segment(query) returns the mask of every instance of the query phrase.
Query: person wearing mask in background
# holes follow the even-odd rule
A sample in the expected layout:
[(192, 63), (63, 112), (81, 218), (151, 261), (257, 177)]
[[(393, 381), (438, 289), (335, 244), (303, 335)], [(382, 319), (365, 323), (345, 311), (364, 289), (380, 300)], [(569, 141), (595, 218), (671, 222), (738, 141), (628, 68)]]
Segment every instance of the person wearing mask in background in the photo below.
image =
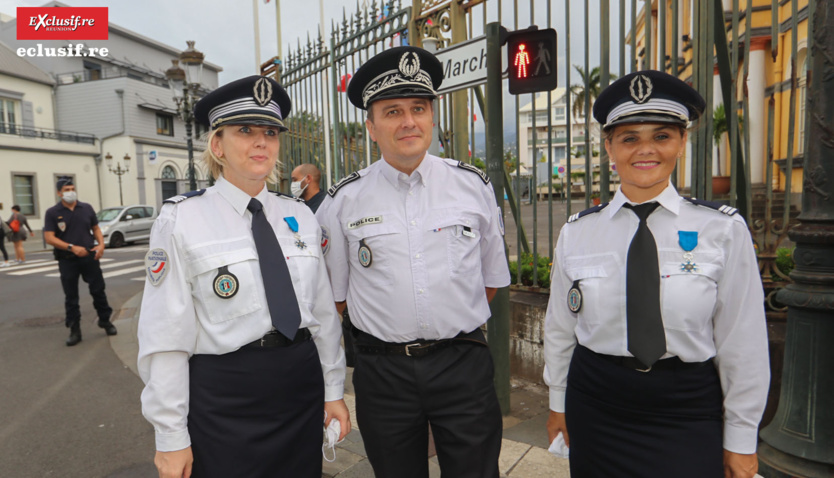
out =
[(704, 112), (705, 102), (698, 92), (679, 79), (660, 71), (638, 71), (616, 80), (599, 95), (592, 112), (603, 128), (606, 149), (622, 181), (611, 202), (572, 215), (561, 230), (554, 255), (550, 298), (545, 321), (544, 378), (550, 389), (550, 414), (546, 426), (551, 442), (561, 434), (568, 447), (572, 478), (645, 477), (705, 478), (751, 478), (756, 474), (758, 427), (766, 403), (769, 380), (768, 343), (761, 278), (750, 232), (735, 207), (680, 196), (670, 178), (687, 145), (687, 126)]
[(154, 461), (162, 478), (202, 477), (321, 478), (323, 424), (337, 428), (341, 439), (350, 431), (349, 414), (343, 399), (345, 369), (338, 318), (320, 248), (321, 230), (312, 213), (300, 200), (267, 191), (267, 179), (274, 183), (284, 121), (291, 111), (291, 100), (281, 85), (267, 77), (251, 76), (228, 83), (203, 97), (195, 106), (195, 119), (209, 131), (203, 158), (216, 182), (212, 187), (167, 199), (152, 229), (147, 259), (147, 277), (138, 326), (138, 371), (146, 386), (141, 396), (143, 415), (154, 425), (157, 451)]
[(302, 199), (310, 208), (314, 215), (326, 195), (324, 191), (320, 189), (321, 173), (316, 165), (309, 163), (303, 163), (295, 168), (291, 174), (291, 192), (293, 196)]
[(44, 236), (46, 243), (54, 247), (54, 256), (58, 260), (60, 276), (65, 298), (65, 324), (70, 330), (70, 335), (66, 342), (67, 346), (74, 346), (82, 340), (80, 324), (81, 317), (79, 303), (78, 280), (80, 276), (89, 286), (89, 291), (93, 298), (93, 304), (98, 316), (98, 326), (104, 329), (107, 335), (117, 335), (117, 330), (110, 320), (112, 313), (105, 292), (105, 283), (99, 261), (103, 254), (105, 246), (94, 208), (90, 204), (78, 201), (76, 189), (71, 178), (62, 178), (57, 181), (56, 187), (60, 202), (46, 210), (44, 221)]
[(394, 47), (368, 60), (356, 73), (347, 92), (352, 104), (367, 111), (366, 128), (383, 157), (364, 170), (352, 173), (330, 189), (316, 216), (330, 238), (325, 257), (338, 308), (350, 307), (357, 355), (353, 378), (356, 394), (357, 420), (376, 478), (428, 478), (428, 430), (430, 425), (442, 475), (457, 478), (498, 478), (503, 421), (494, 385), (494, 362), (480, 327), (490, 318), (489, 302), (498, 289), (511, 283), (504, 249), (502, 220), (487, 174), (468, 164), (427, 154), (432, 136), (432, 101), (443, 79), (442, 66), (435, 56), (419, 47)]
[[(34, 233), (29, 225), (25, 215), (20, 212), (21, 210), (19, 205), (13, 205), (12, 207), (13, 213), (8, 222), (8, 223), (12, 230), (11, 240), (12, 240), (14, 247), (16, 262), (19, 264), (25, 264), (25, 252), (23, 243), (27, 238), (27, 234), (24, 228), (28, 229), (30, 236), (34, 237)], [(17, 231), (14, 230), (16, 227)]]

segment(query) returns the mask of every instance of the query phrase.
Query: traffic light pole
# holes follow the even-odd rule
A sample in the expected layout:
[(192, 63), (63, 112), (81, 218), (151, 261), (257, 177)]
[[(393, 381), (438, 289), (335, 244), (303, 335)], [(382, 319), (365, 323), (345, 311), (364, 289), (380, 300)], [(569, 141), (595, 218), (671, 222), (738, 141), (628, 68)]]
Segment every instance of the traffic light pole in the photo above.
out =
[[(501, 76), (501, 69), (502, 28), (499, 22), (488, 23), (486, 30), (487, 57), (486, 109), (484, 116), (487, 134), (486, 157), (487, 172), (494, 190), (498, 208), (502, 217), (504, 212), (504, 180), (505, 176), (503, 161), (503, 84)], [(510, 414), (510, 314), (509, 287), (503, 287), (498, 290), (490, 305), (491, 317), (488, 323), (488, 340), (495, 364), (494, 381), (503, 416)], [(505, 255), (509, 254), (505, 242)]]

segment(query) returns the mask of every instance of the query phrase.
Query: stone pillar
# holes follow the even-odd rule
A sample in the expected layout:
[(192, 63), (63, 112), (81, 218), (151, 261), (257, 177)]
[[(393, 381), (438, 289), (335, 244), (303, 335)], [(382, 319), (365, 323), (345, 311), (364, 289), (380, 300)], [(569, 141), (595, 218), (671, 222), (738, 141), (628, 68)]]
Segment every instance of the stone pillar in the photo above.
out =
[(744, 118), (745, 126), (750, 128), (750, 157), (751, 185), (764, 184), (765, 176), (767, 129), (765, 107), (765, 80), (766, 76), (765, 65), (765, 48), (769, 38), (755, 38), (750, 42), (749, 69), (747, 81), (749, 118)]

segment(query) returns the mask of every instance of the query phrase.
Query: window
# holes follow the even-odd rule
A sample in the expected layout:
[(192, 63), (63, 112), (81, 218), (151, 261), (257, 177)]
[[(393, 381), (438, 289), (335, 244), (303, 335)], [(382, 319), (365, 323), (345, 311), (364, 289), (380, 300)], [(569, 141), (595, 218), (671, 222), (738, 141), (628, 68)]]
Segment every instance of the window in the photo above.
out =
[(563, 159), (565, 159), (566, 155), (566, 149), (563, 147), (559, 148), (554, 148), (553, 160), (555, 161)]
[(554, 110), (554, 114), (556, 119), (559, 120), (564, 120), (566, 111), (565, 107), (555, 107)]
[(98, 80), (102, 78), (102, 66), (96, 63), (88, 61), (83, 61), (83, 65), (85, 72), (85, 80)]
[(133, 219), (137, 219), (145, 217), (145, 208), (141, 207), (133, 207), (135, 208), (131, 208), (126, 211), (125, 217), (129, 215), (132, 216)]
[(17, 120), (17, 116), (16, 112), (19, 108), (19, 101), (9, 99), (0, 97), (0, 133), (5, 133), (16, 134), (17, 126), (16, 127)]
[(177, 195), (177, 191), (176, 172), (172, 166), (165, 166), (161, 173), (161, 186), (162, 200), (164, 200)]
[(167, 114), (157, 113), (156, 116), (157, 134), (159, 135), (174, 136), (173, 125), (173, 116)]
[(34, 189), (35, 179), (34, 175), (20, 174), (13, 174), (13, 188), (14, 204), (19, 205), (23, 214), (29, 216), (36, 216), (35, 197), (35, 193)]
[(798, 127), (798, 143), (795, 147), (798, 154), (804, 153), (806, 127), (806, 112), (807, 90), (807, 49), (800, 53), (804, 57), (800, 63), (801, 66), (797, 72), (798, 84), (798, 115), (797, 119)]

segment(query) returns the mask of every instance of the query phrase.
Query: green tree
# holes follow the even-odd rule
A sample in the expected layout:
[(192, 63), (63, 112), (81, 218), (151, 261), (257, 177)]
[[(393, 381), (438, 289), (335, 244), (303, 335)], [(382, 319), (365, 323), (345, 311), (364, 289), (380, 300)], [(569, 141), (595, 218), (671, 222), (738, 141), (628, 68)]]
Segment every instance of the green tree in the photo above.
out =
[[(585, 107), (585, 98), (586, 84), (589, 95), (590, 102), (589, 111), (601, 92), (601, 80), (600, 67), (594, 67), (588, 75), (583, 68), (575, 64), (574, 67), (579, 74), (582, 81), (581, 84), (575, 84), (570, 87), (571, 91), (575, 96), (572, 106), (572, 113), (575, 119), (584, 115)], [(618, 76), (614, 74), (610, 74), (610, 81), (615, 80)]]
[[(729, 123), (723, 103), (713, 109), (713, 139), (717, 154), (717, 168), (716, 175), (721, 177), (721, 164), (722, 164), (720, 156), (721, 152), (721, 142), (724, 134), (728, 133)], [(738, 126), (740, 133), (743, 128), (743, 116), (739, 114), (737, 117), (738, 121)]]

